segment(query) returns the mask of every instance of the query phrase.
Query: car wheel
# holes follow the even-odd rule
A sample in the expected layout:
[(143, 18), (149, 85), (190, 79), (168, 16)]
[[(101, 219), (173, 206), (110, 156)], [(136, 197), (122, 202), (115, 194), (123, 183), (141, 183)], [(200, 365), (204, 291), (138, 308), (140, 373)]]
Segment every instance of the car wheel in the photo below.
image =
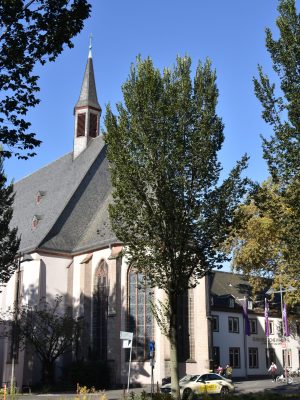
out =
[(182, 400), (187, 400), (192, 399), (192, 390), (191, 388), (188, 388), (184, 389), (183, 393)]
[(223, 386), (220, 393), (222, 398), (228, 396), (229, 394), (229, 390), (228, 388), (224, 386), (224, 388)]

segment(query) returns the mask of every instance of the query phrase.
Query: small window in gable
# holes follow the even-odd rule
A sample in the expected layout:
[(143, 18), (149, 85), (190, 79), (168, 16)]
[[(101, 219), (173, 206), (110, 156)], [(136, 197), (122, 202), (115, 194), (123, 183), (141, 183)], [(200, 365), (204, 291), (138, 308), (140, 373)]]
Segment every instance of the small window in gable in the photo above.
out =
[(89, 128), (89, 136), (93, 138), (97, 137), (98, 129), (98, 118), (96, 114), (90, 113)]
[(41, 216), (35, 215), (34, 215), (32, 219), (32, 223), (31, 226), (32, 230), (34, 230), (38, 227), (39, 223), (42, 218)]
[(253, 310), (253, 301), (252, 300), (248, 300), (247, 305), (247, 307), (249, 310)]
[(86, 114), (84, 113), (80, 113), (82, 114), (78, 114), (77, 121), (77, 137), (84, 136), (85, 136), (85, 124)]
[(38, 206), (41, 202), (46, 193), (43, 191), (38, 191), (36, 195), (35, 201), (36, 199), (36, 203)]
[(233, 298), (229, 298), (229, 306), (230, 308), (234, 308), (234, 303), (235, 303)]

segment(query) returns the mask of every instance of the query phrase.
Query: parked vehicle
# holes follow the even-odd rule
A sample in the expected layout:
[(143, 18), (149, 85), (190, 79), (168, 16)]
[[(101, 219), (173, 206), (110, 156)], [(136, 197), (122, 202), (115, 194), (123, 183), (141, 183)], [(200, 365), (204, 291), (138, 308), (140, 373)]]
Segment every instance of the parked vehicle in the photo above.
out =
[[(186, 375), (179, 380), (179, 384), (180, 388), (184, 387), (186, 384), (193, 380), (197, 379), (200, 375), (188, 375), (190, 374)], [(169, 382), (164, 384), (163, 384), (160, 389), (162, 393), (171, 393), (171, 378), (164, 378), (162, 381), (163, 383), (167, 381)]]
[(214, 373), (208, 373), (197, 376), (195, 380), (191, 380), (184, 385), (181, 389), (181, 396), (183, 400), (187, 400), (192, 394), (219, 394), (223, 397), (227, 396), (229, 393), (234, 391), (235, 389), (231, 379), (228, 379), (218, 374)]

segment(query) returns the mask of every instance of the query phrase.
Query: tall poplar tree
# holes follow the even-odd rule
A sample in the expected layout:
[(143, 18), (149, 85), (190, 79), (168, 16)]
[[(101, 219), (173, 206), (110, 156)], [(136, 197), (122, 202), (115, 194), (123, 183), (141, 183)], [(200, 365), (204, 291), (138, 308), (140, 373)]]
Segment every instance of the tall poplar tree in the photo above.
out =
[(15, 258), (19, 248), (20, 240), (17, 235), (17, 229), (9, 227), (13, 212), (13, 201), (14, 199), (13, 184), (7, 185), (7, 180), (3, 168), (3, 161), (0, 156), (0, 285), (6, 284), (16, 268)]
[[(269, 181), (257, 186), (249, 199), (249, 204), (244, 206), (239, 210), (236, 227), (232, 232), (230, 244), (235, 253), (234, 262), (235, 268), (254, 277), (267, 276), (273, 278), (275, 287), (282, 283), (286, 288), (292, 284), (299, 291), (286, 294), (286, 300), (292, 303), (300, 302), (300, 274), (299, 269), (300, 247), (300, 100), (300, 15), (297, 11), (295, 0), (280, 0), (278, 6), (279, 15), (276, 22), (279, 33), (278, 39), (274, 39), (271, 29), (266, 29), (266, 47), (271, 57), (273, 69), (278, 79), (278, 84), (272, 83), (268, 75), (264, 73), (262, 66), (259, 66), (259, 77), (254, 79), (254, 87), (255, 93), (263, 108), (262, 115), (263, 119), (272, 129), (272, 135), (268, 138), (262, 136), (263, 154), (267, 162), (270, 175)], [(261, 226), (260, 235), (252, 228)], [(264, 234), (267, 240), (261, 240)]]
[(227, 178), (220, 184), (221, 165), (217, 156), (224, 140), (222, 119), (216, 113), (218, 94), (216, 75), (208, 59), (204, 64), (199, 63), (193, 81), (191, 77), (191, 58), (179, 56), (173, 69), (165, 68), (162, 74), (155, 66), (150, 58), (143, 60), (138, 56), (136, 64), (132, 66), (129, 76), (123, 87), (124, 102), (117, 104), (117, 116), (107, 107), (105, 121), (107, 132), (105, 138), (107, 145), (114, 191), (113, 196), (114, 200), (109, 209), (112, 226), (118, 238), (124, 242), (129, 263), (138, 271), (142, 273), (150, 286), (162, 289), (167, 297), (166, 305), (168, 320), (167, 336), (170, 341), (172, 392), (179, 399), (177, 360), (177, 336), (178, 296), (192, 288), (213, 268), (220, 268), (226, 256), (220, 249), (220, 244), (226, 238), (234, 210), (245, 192), (246, 181), (240, 176), (247, 163), (246, 156), (234, 167)]

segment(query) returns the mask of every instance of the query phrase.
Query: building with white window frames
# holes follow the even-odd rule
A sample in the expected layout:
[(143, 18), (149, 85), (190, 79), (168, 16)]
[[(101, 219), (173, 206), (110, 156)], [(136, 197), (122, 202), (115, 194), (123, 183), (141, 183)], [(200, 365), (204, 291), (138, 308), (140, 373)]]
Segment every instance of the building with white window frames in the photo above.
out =
[[(264, 297), (259, 298), (254, 301), (251, 297), (251, 285), (240, 275), (225, 272), (215, 271), (210, 278), (211, 283), (210, 290), (211, 301), (212, 341), (212, 355), (214, 368), (230, 364), (233, 368), (233, 377), (239, 377), (265, 375), (272, 360), (276, 363), (279, 371), (283, 371), (285, 367), (285, 360), (287, 359), (287, 367), (294, 371), (300, 368), (300, 318), (298, 321), (296, 315), (291, 315), (290, 326), (290, 335), (285, 342), (282, 333), (282, 328), (280, 308), (280, 299), (275, 298), (271, 306), (269, 314), (269, 337), (266, 337), (264, 310)], [(246, 335), (245, 328), (245, 321), (242, 309), (243, 298), (247, 300), (250, 335)], [(287, 350), (287, 358), (284, 355)]]

